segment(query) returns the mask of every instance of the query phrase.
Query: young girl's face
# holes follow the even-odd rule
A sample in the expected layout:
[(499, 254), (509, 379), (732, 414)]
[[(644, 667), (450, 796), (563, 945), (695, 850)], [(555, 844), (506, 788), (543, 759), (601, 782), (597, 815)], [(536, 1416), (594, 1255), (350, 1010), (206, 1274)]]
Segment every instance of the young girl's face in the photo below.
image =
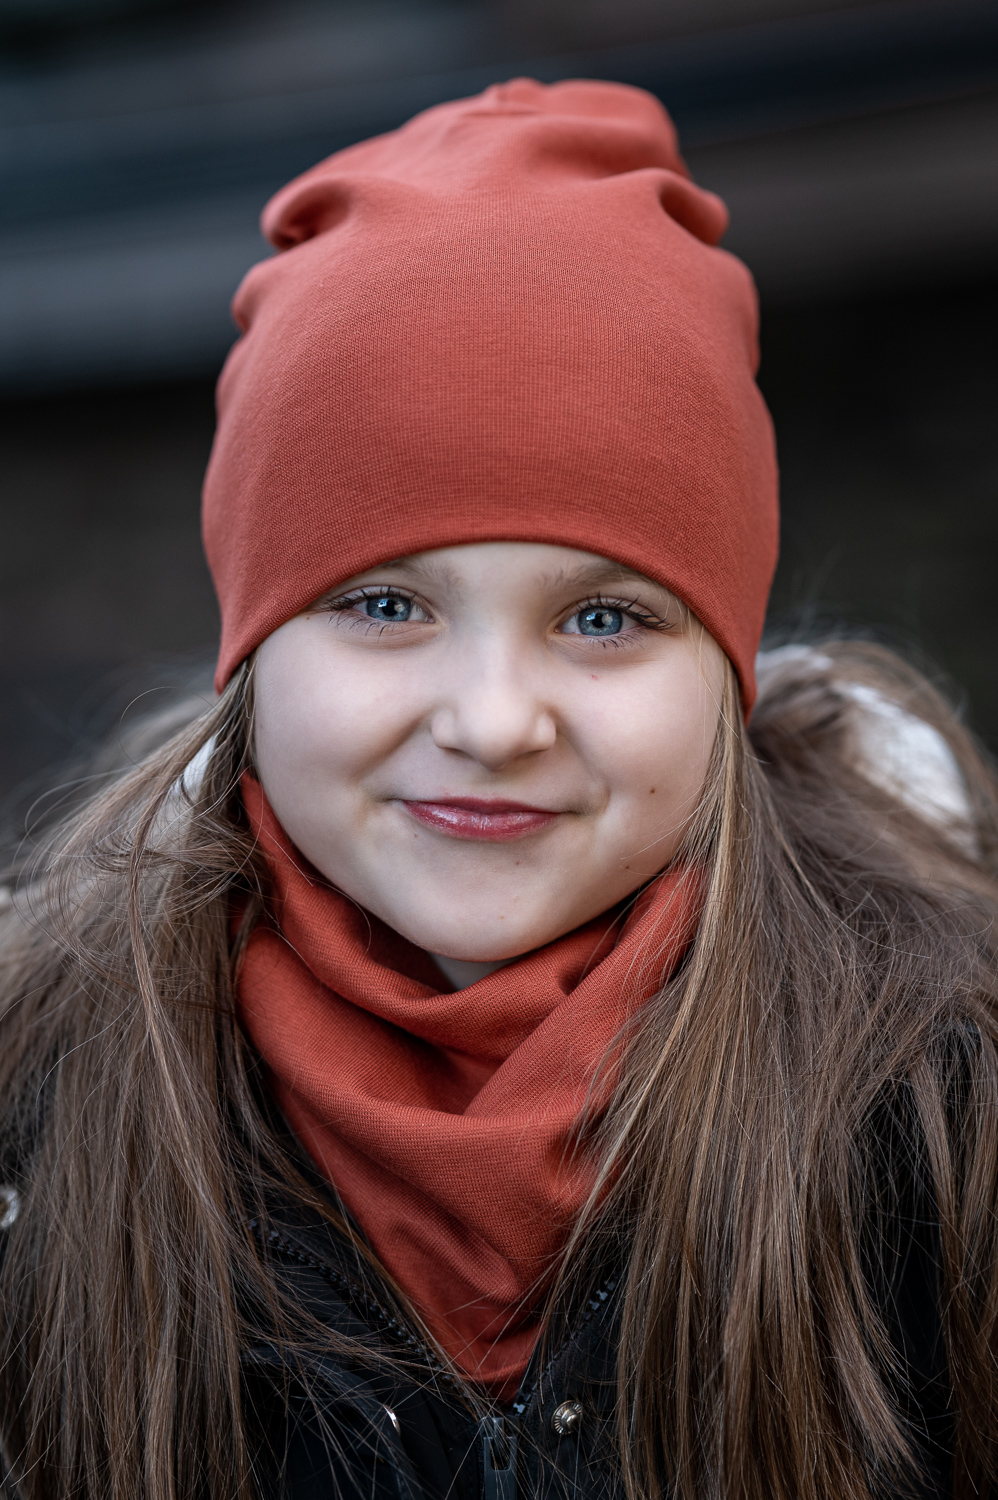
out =
[(548, 943), (617, 903), (668, 864), (698, 800), (718, 727), (723, 671), (721, 650), (666, 589), (595, 554), (543, 544), (485, 543), (439, 549), (390, 562), (348, 580), (272, 634), (259, 649), (255, 679), (257, 772), (275, 813), (294, 843), (334, 885), (423, 949), (453, 959), (492, 964)]

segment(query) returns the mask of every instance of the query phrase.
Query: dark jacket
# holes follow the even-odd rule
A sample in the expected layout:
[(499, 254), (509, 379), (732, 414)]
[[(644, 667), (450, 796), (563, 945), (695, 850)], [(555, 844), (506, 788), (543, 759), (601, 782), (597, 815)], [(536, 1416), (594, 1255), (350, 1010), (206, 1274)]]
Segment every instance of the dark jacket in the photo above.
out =
[(246, 1386), (267, 1494), (286, 1500), (466, 1500), (512, 1500), (529, 1495), (604, 1496), (613, 1491), (614, 1324), (618, 1306), (616, 1278), (610, 1276), (579, 1306), (563, 1338), (529, 1368), (514, 1403), (504, 1408), (483, 1398), (475, 1407), (403, 1321), (387, 1287), (379, 1287), (354, 1250), (327, 1222), (296, 1207), (250, 1221), (256, 1236), (293, 1297), (336, 1333), (357, 1341), (360, 1350), (378, 1347), (392, 1358), (382, 1364), (337, 1355), (290, 1360), (266, 1343), (246, 1353)]
[[(246, 1411), (263, 1500), (536, 1500), (612, 1500), (620, 1494), (615, 1453), (615, 1370), (622, 1276), (612, 1270), (580, 1300), (560, 1337), (551, 1337), (536, 1353), (510, 1406), (471, 1400), (416, 1337), (392, 1297), (354, 1245), (320, 1213), (280, 1195), (257, 1209), (247, 1222), (290, 1300), (330, 1330), (330, 1349), (320, 1354), (289, 1353), (274, 1337), (263, 1336), (243, 1352), (243, 1380)], [(902, 1151), (888, 1150), (875, 1175), (890, 1186), (889, 1203), (867, 1253), (867, 1280), (897, 1355), (897, 1397), (924, 1470), (921, 1482), (902, 1491), (909, 1500), (946, 1500), (952, 1493), (953, 1423), (939, 1312), (939, 1232), (931, 1203), (910, 1177), (898, 1184), (897, 1158), (912, 1159), (908, 1132), (901, 1132)], [(320, 1192), (321, 1182), (299, 1157), (302, 1172)], [(257, 1309), (253, 1322), (266, 1327), (266, 1317)], [(881, 1491), (877, 1500), (893, 1500), (892, 1491)]]
[[(512, 1406), (472, 1406), (405, 1325), (387, 1289), (372, 1280), (354, 1248), (318, 1215), (282, 1205), (252, 1219), (252, 1228), (292, 1296), (334, 1332), (397, 1357), (380, 1366), (343, 1352), (293, 1361), (266, 1342), (246, 1353), (246, 1390), (266, 1494), (278, 1500), (534, 1500), (601, 1500), (619, 1492), (614, 1454), (615, 1353), (621, 1279), (611, 1274), (577, 1309), (564, 1335), (535, 1357)], [(898, 1391), (924, 1464), (924, 1481), (911, 1494), (930, 1500), (951, 1495), (951, 1423), (939, 1318), (937, 1229), (923, 1205), (914, 1202), (887, 1220), (870, 1268), (870, 1284), (907, 1375)]]

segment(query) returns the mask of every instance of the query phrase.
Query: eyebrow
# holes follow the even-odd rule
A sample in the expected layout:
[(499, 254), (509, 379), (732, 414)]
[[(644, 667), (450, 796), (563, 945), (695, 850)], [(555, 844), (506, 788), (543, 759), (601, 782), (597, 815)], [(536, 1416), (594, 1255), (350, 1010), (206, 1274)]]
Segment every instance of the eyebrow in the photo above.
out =
[[(677, 598), (668, 587), (625, 565), (609, 559), (602, 559), (588, 563), (584, 562), (574, 568), (567, 566), (540, 575), (537, 582), (541, 588), (553, 591), (569, 590), (587, 592), (609, 584), (630, 582), (651, 586), (673, 599)], [(459, 575), (449, 563), (437, 557), (414, 554), (391, 559), (375, 565), (355, 576), (386, 570), (414, 573), (443, 586), (459, 587), (461, 582)], [(328, 597), (342, 589), (341, 584), (321, 597)]]
[[(542, 587), (553, 589), (568, 588), (581, 588), (616, 581), (630, 581), (649, 584), (666, 592), (671, 592), (668, 588), (634, 569), (610, 559), (580, 564), (575, 568), (565, 567), (541, 575), (538, 581)], [(384, 569), (411, 570), (444, 582), (458, 582), (457, 575), (450, 565), (436, 558), (424, 557), (415, 554), (394, 559), (377, 564), (366, 572)]]
[(665, 586), (657, 583), (640, 572), (625, 565), (608, 559), (595, 563), (584, 563), (574, 569), (566, 567), (545, 575), (540, 580), (543, 585), (554, 590), (562, 588), (587, 588), (606, 583), (630, 581), (645, 584), (670, 592)]

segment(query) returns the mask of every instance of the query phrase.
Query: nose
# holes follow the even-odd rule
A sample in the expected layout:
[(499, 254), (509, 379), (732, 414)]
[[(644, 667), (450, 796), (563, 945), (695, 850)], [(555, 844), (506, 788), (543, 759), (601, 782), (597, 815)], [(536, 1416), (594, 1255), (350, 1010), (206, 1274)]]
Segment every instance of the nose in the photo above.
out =
[(498, 771), (519, 758), (549, 749), (557, 742), (557, 722), (536, 675), (520, 654), (493, 642), (481, 649), (468, 651), (460, 665), (452, 662), (443, 699), (432, 716), (430, 726), (433, 741), (439, 748), (465, 755), (492, 771)]

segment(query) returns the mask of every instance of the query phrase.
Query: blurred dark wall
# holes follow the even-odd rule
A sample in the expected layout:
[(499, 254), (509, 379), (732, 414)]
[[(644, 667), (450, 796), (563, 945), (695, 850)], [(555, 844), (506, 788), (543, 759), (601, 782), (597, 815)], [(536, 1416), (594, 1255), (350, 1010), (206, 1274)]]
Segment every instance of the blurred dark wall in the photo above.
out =
[(428, 104), (512, 74), (615, 76), (656, 90), (677, 116), (696, 177), (726, 195), (734, 217), (729, 242), (755, 270), (765, 307), (762, 383), (776, 420), (784, 479), (784, 542), (771, 619), (779, 631), (849, 623), (925, 653), (967, 693), (969, 719), (997, 748), (998, 533), (998, 9), (969, 0), (704, 0), (407, 5), (173, 3), (167, 0), (0, 0), (0, 335), (0, 800), (20, 805), (117, 722), (208, 670), (217, 618), (198, 538), (198, 492), (212, 432), (212, 379), (232, 335), (226, 301), (243, 269), (263, 252), (254, 218), (269, 190), (322, 154)]
[(761, 382), (776, 421), (782, 476), (782, 554), (770, 607), (770, 631), (858, 628), (910, 652), (943, 672), (977, 732), (998, 749), (998, 279), (991, 282), (771, 310), (764, 318)]

